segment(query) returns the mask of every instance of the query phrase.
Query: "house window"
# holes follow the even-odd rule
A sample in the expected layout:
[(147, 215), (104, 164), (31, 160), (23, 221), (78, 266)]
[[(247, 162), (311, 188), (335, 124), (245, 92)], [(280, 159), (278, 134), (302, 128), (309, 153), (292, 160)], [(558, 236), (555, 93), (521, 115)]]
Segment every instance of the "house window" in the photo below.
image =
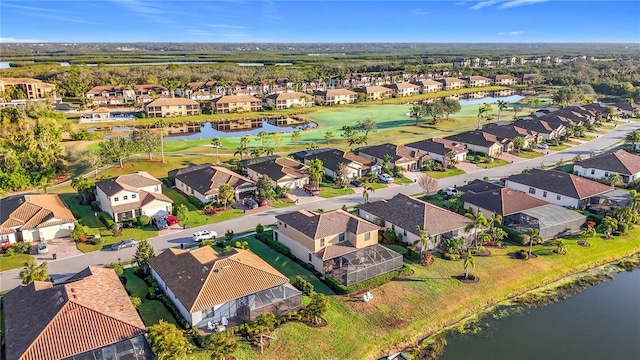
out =
[(128, 200), (128, 196), (124, 195), (126, 196), (123, 196), (123, 200)]
[(605, 171), (605, 175), (604, 173), (605, 177), (609, 177), (609, 172), (607, 171)]
[(114, 202), (118, 202), (119, 201), (119, 197), (114, 197)]
[(391, 228), (394, 232), (395, 230), (395, 225), (393, 224), (392, 223)]
[(133, 199), (135, 199), (137, 196), (137, 194), (132, 194), (131, 197)]
[(312, 260), (312, 253), (309, 252), (308, 255), (308, 261), (311, 262)]
[(214, 308), (210, 308), (202, 310), (202, 319), (212, 318), (214, 315)]
[(365, 241), (369, 241), (371, 237), (371, 233), (370, 232), (366, 232), (368, 233), (365, 233), (364, 239)]
[(274, 232), (273, 235), (274, 233), (274, 240), (277, 241), (278, 241), (278, 234), (279, 236), (278, 232)]
[(154, 188), (155, 193), (156, 192), (159, 191), (159, 187), (156, 185)]
[(547, 195), (547, 191), (543, 191), (543, 197), (545, 197), (546, 199)]
[(403, 230), (403, 236), (406, 237), (407, 237), (407, 230)]
[(595, 174), (595, 169), (591, 169), (591, 173), (590, 171), (591, 175), (593, 175)]
[(534, 194), (536, 193), (536, 189), (532, 187), (530, 187), (528, 191), (530, 194)]
[(284, 227), (285, 228), (287, 228), (287, 224), (285, 222)]
[(557, 195), (557, 200), (561, 200), (561, 195)]
[(341, 233), (340, 235), (339, 233), (339, 240), (337, 241), (341, 242), (345, 241), (345, 233)]
[(325, 246), (325, 240), (326, 239), (322, 238), (320, 240), (320, 246), (323, 247)]

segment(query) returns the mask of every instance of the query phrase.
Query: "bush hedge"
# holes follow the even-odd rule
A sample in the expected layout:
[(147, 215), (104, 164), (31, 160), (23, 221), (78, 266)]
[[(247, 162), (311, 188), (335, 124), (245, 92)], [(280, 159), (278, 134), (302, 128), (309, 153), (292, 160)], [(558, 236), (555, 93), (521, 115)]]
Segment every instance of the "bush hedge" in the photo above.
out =
[(329, 275), (326, 275), (324, 281), (330, 289), (339, 294), (347, 294), (370, 288), (379, 286), (399, 276), (408, 275), (411, 271), (410, 267), (404, 265), (399, 269), (395, 270), (350, 286), (345, 286), (337, 280)]
[(107, 228), (112, 228), (115, 223), (114, 221), (109, 214), (105, 212), (101, 212), (99, 216), (100, 219)]
[(290, 249), (286, 246), (270, 238), (265, 238), (264, 241), (267, 245), (278, 252), (288, 256), (290, 255)]
[(199, 199), (192, 195), (188, 196), (188, 201), (196, 207), (196, 208), (201, 209), (202, 209), (204, 205)]
[(507, 239), (517, 244), (522, 245), (528, 245), (529, 241), (529, 236), (526, 234), (521, 233), (511, 228), (506, 226), (500, 225), (501, 228), (506, 232), (508, 236)]

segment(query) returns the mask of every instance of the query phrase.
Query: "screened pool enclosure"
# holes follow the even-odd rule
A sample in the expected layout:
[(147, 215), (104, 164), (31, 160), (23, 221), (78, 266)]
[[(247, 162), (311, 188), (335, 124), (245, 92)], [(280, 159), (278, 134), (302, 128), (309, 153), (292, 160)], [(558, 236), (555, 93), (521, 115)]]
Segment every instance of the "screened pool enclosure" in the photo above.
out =
[(329, 275), (337, 280), (346, 286), (352, 285), (389, 272), (400, 268), (403, 264), (403, 260), (401, 255), (381, 245), (377, 244), (331, 259), (325, 260), (323, 264), (325, 275)]

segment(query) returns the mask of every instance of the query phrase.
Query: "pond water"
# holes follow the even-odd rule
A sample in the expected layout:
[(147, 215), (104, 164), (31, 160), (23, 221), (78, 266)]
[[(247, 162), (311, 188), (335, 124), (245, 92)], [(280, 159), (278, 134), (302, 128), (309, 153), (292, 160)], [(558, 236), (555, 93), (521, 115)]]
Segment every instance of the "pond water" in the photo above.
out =
[(0, 69), (6, 69), (10, 68), (10, 62), (6, 61), (0, 61)]
[(489, 330), (480, 336), (459, 336), (447, 335), (448, 346), (439, 360), (480, 359), (517, 359), (521, 360), (560, 359), (586, 359), (590, 360), (631, 359), (638, 359), (640, 352), (640, 270), (625, 272), (613, 275), (617, 278), (589, 288), (581, 293), (549, 306), (525, 311), (521, 316), (514, 316), (501, 320), (488, 320)]
[(209, 139), (217, 137), (221, 138), (238, 137), (246, 135), (254, 136), (263, 131), (269, 133), (273, 132), (284, 133), (292, 132), (298, 130), (303, 130), (317, 127), (316, 124), (311, 122), (306, 125), (285, 127), (277, 126), (270, 124), (264, 119), (260, 127), (246, 130), (222, 131), (214, 129), (212, 123), (210, 122), (203, 123), (198, 132), (178, 134), (173, 134), (169, 135), (168, 140), (186, 140)]
[(514, 103), (519, 101), (525, 97), (518, 95), (510, 95), (512, 96), (498, 97), (486, 97), (477, 99), (473, 99), (459, 100), (460, 105), (469, 105), (490, 104), (494, 104), (500, 101), (504, 101), (507, 103)]

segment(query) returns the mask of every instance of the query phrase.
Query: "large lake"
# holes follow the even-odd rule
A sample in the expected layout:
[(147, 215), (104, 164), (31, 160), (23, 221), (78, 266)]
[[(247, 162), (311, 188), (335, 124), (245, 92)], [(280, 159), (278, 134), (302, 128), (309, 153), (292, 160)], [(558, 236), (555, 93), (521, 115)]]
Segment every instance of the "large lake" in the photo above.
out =
[(490, 331), (480, 336), (460, 336), (447, 335), (448, 346), (439, 360), (486, 359), (550, 360), (554, 359), (609, 360), (640, 359), (640, 271), (626, 272), (614, 274), (616, 279), (605, 282), (567, 299), (543, 308), (528, 310), (521, 316), (514, 316), (501, 320), (488, 320)]

